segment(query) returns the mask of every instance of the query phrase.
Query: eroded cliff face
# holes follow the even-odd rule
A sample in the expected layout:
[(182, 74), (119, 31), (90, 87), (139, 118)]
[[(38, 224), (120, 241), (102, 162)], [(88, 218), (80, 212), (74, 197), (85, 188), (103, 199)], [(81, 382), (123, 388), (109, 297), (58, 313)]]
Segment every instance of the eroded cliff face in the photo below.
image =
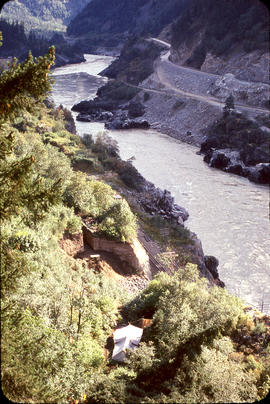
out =
[[(261, 50), (257, 50), (247, 53), (242, 50), (236, 48), (235, 51), (227, 55), (217, 56), (207, 51), (204, 61), (199, 69), (204, 72), (222, 75), (229, 73), (234, 74), (238, 79), (247, 81), (269, 83), (269, 72), (270, 58), (268, 53)], [(170, 60), (174, 63), (185, 66), (189, 66), (188, 62), (192, 56), (195, 50), (200, 44), (201, 38), (203, 34), (201, 31), (196, 38), (187, 44), (185, 43), (181, 44), (179, 48), (171, 48), (171, 53)]]
[[(237, 46), (234, 51), (228, 55), (217, 56), (209, 52), (206, 53), (205, 58), (199, 69), (204, 72), (222, 75), (229, 73), (233, 73), (237, 79), (242, 80), (265, 83), (269, 83), (269, 69), (270, 61), (269, 52), (265, 52), (262, 50), (257, 50), (247, 53), (242, 50)], [(200, 46), (202, 37), (204, 33), (201, 31), (194, 39), (187, 43), (183, 43), (177, 48), (171, 48), (171, 54), (170, 59), (172, 62), (182, 66), (190, 66), (189, 62), (196, 48)]]
[(189, 6), (174, 23), (171, 28), (172, 58), (173, 62), (195, 68), (208, 73), (223, 75), (227, 73), (233, 73), (238, 79), (257, 82), (268, 82), (269, 68), (269, 11), (261, 0), (190, 0)]
[(202, 66), (201, 65), (201, 70), (206, 72), (224, 75), (222, 74), (230, 73), (234, 74), (238, 79), (248, 81), (268, 83), (269, 81), (269, 64), (270, 62), (269, 53), (258, 51), (254, 51), (247, 54), (243, 52), (236, 52), (228, 57), (220, 57), (214, 56), (210, 53), (207, 53), (206, 58)]

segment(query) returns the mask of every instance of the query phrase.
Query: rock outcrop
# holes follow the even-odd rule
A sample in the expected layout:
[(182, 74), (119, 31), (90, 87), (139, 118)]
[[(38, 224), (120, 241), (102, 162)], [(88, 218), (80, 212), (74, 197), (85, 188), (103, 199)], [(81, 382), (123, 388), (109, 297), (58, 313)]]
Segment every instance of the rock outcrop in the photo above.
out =
[(264, 83), (250, 83), (246, 81), (241, 81), (235, 77), (235, 75), (231, 73), (226, 73), (226, 74), (216, 79), (210, 88), (209, 93), (214, 96), (219, 98), (224, 101), (231, 95), (234, 97), (234, 100), (240, 103), (249, 105), (266, 107), (268, 105), (269, 97), (270, 86)]
[(157, 188), (150, 183), (145, 186), (145, 192), (138, 196), (138, 200), (140, 204), (144, 209), (148, 213), (152, 215), (158, 214), (167, 219), (175, 221), (181, 225), (188, 219), (189, 215), (186, 209), (174, 203), (174, 199), (169, 191), (165, 190), (161, 190)]
[(228, 113), (224, 112), (222, 117), (207, 128), (205, 132), (206, 137), (201, 145), (200, 152), (205, 154), (204, 160), (211, 167), (219, 168), (224, 171), (247, 177), (251, 181), (264, 184), (270, 183), (269, 165), (270, 161), (270, 140), (269, 119), (264, 114), (253, 119), (247, 119), (243, 114), (232, 111)]
[(141, 120), (121, 119), (117, 119), (117, 118), (105, 123), (105, 128), (110, 130), (121, 129), (147, 129), (150, 127), (149, 123), (145, 120)]
[(270, 163), (260, 163), (253, 166), (246, 166), (240, 158), (240, 154), (239, 151), (228, 149), (224, 149), (218, 150), (210, 148), (205, 155), (204, 160), (209, 166), (220, 169), (224, 171), (242, 176), (247, 177), (250, 181), (263, 184), (270, 184)]
[(217, 268), (219, 264), (219, 262), (217, 258), (213, 256), (204, 256), (204, 263), (207, 269), (211, 274), (213, 277), (216, 284), (221, 287), (225, 287), (225, 284), (219, 278), (219, 274)]
[(110, 130), (121, 129), (148, 129), (150, 125), (147, 120), (140, 118), (144, 113), (144, 108), (142, 104), (134, 100), (129, 103), (120, 104), (113, 101), (104, 100), (101, 98), (96, 98), (95, 100), (89, 101), (83, 101), (73, 107), (72, 110), (75, 111), (80, 112), (76, 119), (83, 122), (105, 122), (105, 128)]
[(83, 233), (84, 241), (95, 251), (103, 251), (112, 253), (118, 257), (122, 262), (126, 262), (128, 266), (134, 269), (134, 273), (137, 274), (143, 275), (149, 279), (152, 279), (152, 276), (150, 268), (149, 258), (145, 250), (141, 244), (137, 239), (134, 239), (132, 243), (123, 243), (110, 240), (100, 237), (96, 236), (84, 223), (83, 228)]

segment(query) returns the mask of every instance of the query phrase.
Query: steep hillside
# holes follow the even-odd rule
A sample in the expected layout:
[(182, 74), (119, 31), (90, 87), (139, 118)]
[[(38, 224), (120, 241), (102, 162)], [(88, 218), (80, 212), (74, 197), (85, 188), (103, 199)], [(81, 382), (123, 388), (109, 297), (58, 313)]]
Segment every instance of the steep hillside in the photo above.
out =
[(108, 46), (114, 46), (115, 41), (123, 41), (123, 33), (128, 34), (132, 33), (139, 34), (144, 34), (148, 33), (157, 34), (168, 24), (180, 15), (187, 3), (187, 0), (169, 0), (165, 2), (162, 0), (132, 0), (94, 0), (84, 8), (85, 9), (72, 20), (68, 28), (68, 34), (78, 37), (85, 36), (90, 38), (98, 44), (104, 44)]
[(0, 19), (0, 31), (2, 32), (3, 40), (3, 44), (0, 48), (0, 58), (16, 57), (20, 60), (26, 58), (30, 49), (34, 57), (38, 57), (45, 53), (51, 45), (55, 45), (56, 51), (55, 66), (60, 66), (69, 63), (79, 63), (85, 60), (82, 52), (76, 45), (71, 45), (65, 40), (61, 34), (55, 34), (51, 39), (45, 39), (38, 36), (35, 32), (31, 31), (30, 34), (27, 34), (23, 25), (16, 23), (10, 23), (4, 20)]
[(92, 0), (16, 0), (5, 5), (1, 14), (4, 19), (23, 22), (28, 30), (31, 29), (35, 29), (49, 31), (66, 31), (66, 26), (75, 15), (80, 12), (85, 5), (87, 4)]
[[(112, 173), (112, 167), (121, 166), (126, 174), (128, 164), (131, 177), (134, 181), (134, 166), (118, 160), (115, 145), (98, 139), (95, 144), (89, 135), (81, 139), (75, 135), (71, 114), (63, 108), (54, 109), (49, 102), (37, 102), (37, 97), (44, 97), (50, 88), (48, 69), (53, 60), (53, 49), (50, 54), (36, 64), (30, 59), (21, 66), (14, 66), (12, 72), (0, 74), (1, 109), (0, 132), (2, 142), (0, 166), (1, 176), (0, 212), (1, 222), (1, 355), (2, 387), (5, 395), (11, 402), (54, 403), (127, 403), (251, 402), (264, 398), (269, 390), (269, 317), (249, 311), (239, 299), (229, 295), (225, 288), (210, 286), (207, 280), (199, 277), (196, 266), (191, 264), (192, 250), (182, 250), (188, 247), (190, 232), (181, 225), (174, 226), (167, 220), (141, 212), (131, 199), (130, 185), (126, 192), (130, 196), (128, 201), (136, 213), (136, 217), (118, 191), (126, 189)], [(163, 247), (178, 248), (181, 254), (170, 257), (168, 250), (161, 254), (170, 274), (160, 272), (152, 282), (136, 277), (113, 272), (117, 261), (102, 254), (98, 255), (84, 244), (81, 226), (86, 217), (95, 228), (112, 239), (130, 241), (134, 239), (138, 220), (160, 239)], [(124, 365), (111, 360), (111, 336), (113, 331), (128, 322), (138, 326), (140, 319), (148, 319), (149, 328), (145, 329), (140, 347), (128, 354), (128, 360)], [(208, 257), (208, 265), (215, 266), (214, 257)], [(80, 171), (79, 166), (84, 167), (87, 175)], [(133, 284), (132, 292), (128, 280)], [(109, 181), (111, 186), (102, 181)]]
[(268, 29), (269, 25), (269, 13), (263, 2), (256, 0), (193, 0), (189, 6), (172, 26), (172, 61), (178, 63), (213, 73), (222, 74), (230, 72), (236, 74), (239, 79), (268, 82), (269, 66), (269, 57), (268, 53), (269, 39)]

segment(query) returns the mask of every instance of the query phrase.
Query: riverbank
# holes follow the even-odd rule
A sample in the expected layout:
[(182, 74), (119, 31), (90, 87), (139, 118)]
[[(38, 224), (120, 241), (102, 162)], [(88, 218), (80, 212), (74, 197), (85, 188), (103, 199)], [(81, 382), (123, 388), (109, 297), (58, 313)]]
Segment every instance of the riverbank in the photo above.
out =
[[(268, 305), (269, 288), (270, 282), (268, 269), (269, 257), (269, 243), (265, 236), (268, 231), (269, 222), (267, 216), (269, 198), (267, 188), (250, 182), (244, 178), (210, 168), (203, 162), (202, 157), (196, 154), (197, 148), (159, 133), (154, 129), (142, 130), (131, 129), (124, 131), (108, 131), (109, 135), (118, 143), (122, 160), (126, 160), (134, 156), (133, 164), (145, 178), (161, 189), (167, 188), (174, 197), (177, 204), (186, 207), (190, 214), (185, 226), (191, 228), (202, 241), (204, 254), (217, 256), (219, 260), (219, 273), (229, 291), (259, 308), (264, 300), (264, 308)], [(57, 105), (62, 103), (69, 108), (81, 99), (93, 99), (96, 95), (97, 90), (106, 80), (97, 74), (110, 63), (111, 59), (86, 55), (88, 61), (83, 64), (64, 67), (56, 71), (56, 79), (54, 96)], [(76, 121), (78, 134), (91, 133), (95, 136), (100, 132), (104, 132), (104, 124), (96, 122), (89, 123)], [(79, 78), (82, 71), (88, 74), (88, 79), (81, 81)]]
[[(269, 121), (266, 108), (251, 106), (257, 101), (258, 95), (254, 89), (255, 83), (240, 82), (247, 87), (247, 97), (236, 108), (231, 115), (236, 117), (234, 124), (227, 125), (225, 129), (226, 139), (222, 136), (215, 142), (209, 142), (209, 137), (213, 138), (217, 134), (209, 132), (213, 129), (214, 122), (222, 120), (226, 103), (224, 97), (228, 90), (221, 92), (217, 98), (210, 96), (213, 86), (223, 81), (221, 76), (209, 74), (183, 67), (173, 65), (168, 59), (168, 51), (159, 56), (164, 50), (166, 43), (162, 44), (156, 40), (131, 40), (128, 48), (124, 47), (119, 58), (101, 73), (110, 79), (103, 87), (99, 88), (95, 100), (82, 101), (72, 107), (73, 111), (80, 112), (76, 120), (86, 122), (104, 122), (106, 129), (114, 130), (138, 128), (142, 129), (153, 128), (174, 138), (199, 147), (204, 144), (200, 151), (207, 154), (204, 161), (216, 168), (246, 177), (251, 181), (266, 184), (270, 184), (269, 147), (270, 141), (269, 130)], [(220, 165), (220, 153), (227, 149), (227, 154)], [(238, 98), (238, 92), (242, 94), (242, 88), (238, 83), (239, 91), (235, 91)], [(205, 146), (211, 143), (211, 153)], [(267, 85), (263, 84), (262, 88), (266, 94)], [(246, 158), (251, 153), (257, 158)], [(232, 140), (230, 145), (227, 140), (230, 136)], [(145, 52), (149, 56), (145, 63)], [(134, 68), (134, 56), (136, 54), (136, 63)], [(153, 45), (152, 54), (148, 51)], [(213, 147), (214, 143), (218, 143), (217, 147)], [(251, 129), (252, 133), (247, 135)]]
[[(144, 236), (140, 239), (146, 250), (157, 263), (156, 267), (161, 267), (163, 271), (169, 271), (169, 262), (166, 264), (162, 263), (162, 254), (171, 254), (175, 261), (170, 262), (175, 268), (185, 265), (188, 261), (197, 265), (201, 275), (205, 277), (213, 284), (224, 287), (224, 283), (219, 278), (217, 268), (219, 263), (217, 259), (213, 257), (204, 256), (202, 245), (196, 234), (188, 230), (184, 225), (189, 216), (185, 208), (181, 207), (175, 203), (174, 199), (169, 191), (159, 189), (152, 183), (146, 180), (130, 162), (124, 161), (120, 158), (116, 144), (112, 139), (105, 135), (98, 137), (94, 144), (87, 135), (82, 139), (90, 153), (98, 159), (98, 167), (96, 163), (94, 169), (95, 177), (106, 182), (127, 200), (133, 212), (136, 214), (140, 230), (139, 233), (144, 232)], [(93, 176), (93, 163), (89, 164), (86, 155), (75, 161), (74, 168), (82, 170)], [(152, 252), (152, 248), (148, 251), (148, 240), (155, 244), (154, 250), (156, 252), (155, 257)]]

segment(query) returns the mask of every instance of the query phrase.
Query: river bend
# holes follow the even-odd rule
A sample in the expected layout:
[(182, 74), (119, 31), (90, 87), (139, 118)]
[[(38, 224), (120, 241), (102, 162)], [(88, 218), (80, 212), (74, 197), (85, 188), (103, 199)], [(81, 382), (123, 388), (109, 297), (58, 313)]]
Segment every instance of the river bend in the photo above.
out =
[[(266, 312), (270, 313), (270, 248), (268, 211), (269, 197), (268, 187), (251, 183), (246, 179), (211, 168), (203, 162), (202, 156), (196, 155), (197, 148), (151, 130), (142, 130), (109, 131), (109, 135), (118, 141), (121, 158), (125, 160), (133, 156), (135, 157), (134, 165), (144, 177), (162, 189), (168, 189), (175, 198), (176, 203), (186, 208), (191, 215), (185, 225), (196, 233), (202, 242), (205, 254), (215, 256), (220, 260), (219, 271), (220, 277), (225, 283), (229, 291)], [(112, 62), (112, 57), (92, 55), (86, 55), (86, 63), (65, 66), (54, 70), (55, 85), (52, 95), (56, 105), (62, 104), (68, 108), (82, 100), (94, 98), (98, 88), (105, 83), (106, 79), (97, 74)], [(75, 121), (79, 135), (86, 133), (96, 134), (104, 129), (104, 125), (100, 123), (87, 123)]]

